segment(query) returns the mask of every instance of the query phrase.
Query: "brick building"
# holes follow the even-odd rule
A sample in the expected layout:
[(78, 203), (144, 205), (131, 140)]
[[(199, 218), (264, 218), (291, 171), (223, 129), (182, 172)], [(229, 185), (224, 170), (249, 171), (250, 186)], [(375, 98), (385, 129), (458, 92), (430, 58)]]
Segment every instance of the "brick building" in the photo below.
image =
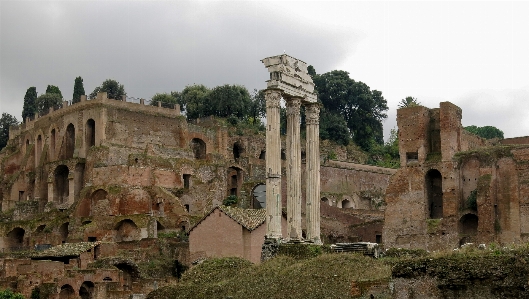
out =
[(399, 148), (401, 167), (391, 180), (386, 192), (385, 222), (383, 232), (385, 247), (423, 248), (431, 250), (455, 248), (465, 242), (486, 243), (495, 242), (503, 244), (527, 242), (529, 234), (529, 182), (527, 178), (529, 174), (529, 146), (527, 137), (500, 140), (485, 140), (465, 131), (461, 124), (462, 112), (460, 108), (450, 102), (441, 102), (439, 108), (430, 109), (420, 106), (399, 109), (397, 115), (399, 134)]

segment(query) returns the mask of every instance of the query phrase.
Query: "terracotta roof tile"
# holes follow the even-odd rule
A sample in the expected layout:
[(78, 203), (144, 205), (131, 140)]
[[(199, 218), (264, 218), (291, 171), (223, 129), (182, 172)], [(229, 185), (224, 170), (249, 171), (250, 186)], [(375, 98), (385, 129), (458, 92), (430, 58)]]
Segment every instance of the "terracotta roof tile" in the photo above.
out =
[(191, 228), (189, 229), (189, 233), (196, 227), (205, 219), (217, 209), (218, 209), (242, 226), (250, 231), (254, 230), (266, 221), (266, 209), (245, 209), (226, 206), (220, 205), (222, 206), (216, 206)]

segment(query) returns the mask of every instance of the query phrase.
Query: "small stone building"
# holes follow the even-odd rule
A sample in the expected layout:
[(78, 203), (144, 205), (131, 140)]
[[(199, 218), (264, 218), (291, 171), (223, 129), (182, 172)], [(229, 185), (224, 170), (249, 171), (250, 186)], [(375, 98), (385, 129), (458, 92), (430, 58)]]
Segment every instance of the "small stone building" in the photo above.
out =
[[(210, 211), (203, 219), (190, 229), (189, 234), (189, 244), (191, 260), (196, 261), (204, 258), (213, 257), (240, 257), (248, 260), (254, 263), (260, 263), (262, 246), (264, 242), (266, 231), (265, 223), (266, 213), (266, 209), (244, 209), (225, 206), (217, 206)], [(286, 220), (283, 216), (282, 221), (282, 228), (283, 236), (286, 236)]]
[(461, 125), (462, 109), (449, 102), (441, 102), (439, 108), (431, 109), (421, 106), (398, 109), (397, 118), (399, 133), (399, 148), (401, 167), (391, 178), (385, 197), (387, 205), (385, 212), (385, 222), (383, 230), (383, 241), (386, 247), (421, 248), (432, 250), (455, 248), (467, 242), (508, 244), (527, 242), (529, 237), (529, 138), (525, 137), (500, 140), (485, 140), (466, 131)]

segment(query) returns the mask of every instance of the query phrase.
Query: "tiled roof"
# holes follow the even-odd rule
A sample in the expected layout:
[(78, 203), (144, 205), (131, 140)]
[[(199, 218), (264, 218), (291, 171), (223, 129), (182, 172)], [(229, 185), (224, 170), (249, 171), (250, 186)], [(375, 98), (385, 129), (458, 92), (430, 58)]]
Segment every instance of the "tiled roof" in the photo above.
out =
[(99, 241), (96, 242), (88, 242), (70, 243), (66, 243), (52, 247), (43, 251), (37, 252), (31, 255), (32, 258), (59, 257), (74, 256), (78, 256), (82, 253), (87, 251), (102, 243)]
[(214, 208), (208, 213), (195, 225), (188, 231), (190, 232), (196, 227), (205, 219), (217, 209), (218, 209), (225, 214), (248, 230), (253, 231), (254, 230), (266, 221), (266, 209), (245, 209), (226, 206), (221, 205)]

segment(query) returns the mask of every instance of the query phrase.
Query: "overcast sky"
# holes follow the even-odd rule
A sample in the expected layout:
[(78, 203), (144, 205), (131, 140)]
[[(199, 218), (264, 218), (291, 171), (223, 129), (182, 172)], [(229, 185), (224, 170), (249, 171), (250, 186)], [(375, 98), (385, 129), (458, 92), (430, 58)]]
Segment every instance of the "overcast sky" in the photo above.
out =
[(82, 76), (87, 94), (106, 79), (115, 79), (124, 85), (128, 96), (148, 99), (158, 92), (181, 91), (186, 85), (203, 84), (209, 87), (226, 84), (242, 84), (250, 90), (264, 88), (268, 74), (260, 59), (285, 52), (314, 66), (318, 74), (337, 69), (348, 71), (352, 78), (382, 92), (389, 105), (388, 117), (384, 124), (385, 137), (396, 124), (396, 109), (399, 101), (407, 96), (414, 96), (424, 105), (431, 108), (438, 107), (440, 101), (450, 101), (463, 109), (463, 125), (493, 125), (504, 131), (505, 137), (528, 136), (529, 130), (529, 2), (352, 2), (348, 2), (196, 1), (127, 1), (105, 2), (99, 1), (23, 2), (0, 1), (0, 111), (9, 113), (20, 119), (26, 89), (35, 85), (39, 94), (44, 93), (48, 84), (57, 85), (66, 100), (71, 100), (75, 76)]

